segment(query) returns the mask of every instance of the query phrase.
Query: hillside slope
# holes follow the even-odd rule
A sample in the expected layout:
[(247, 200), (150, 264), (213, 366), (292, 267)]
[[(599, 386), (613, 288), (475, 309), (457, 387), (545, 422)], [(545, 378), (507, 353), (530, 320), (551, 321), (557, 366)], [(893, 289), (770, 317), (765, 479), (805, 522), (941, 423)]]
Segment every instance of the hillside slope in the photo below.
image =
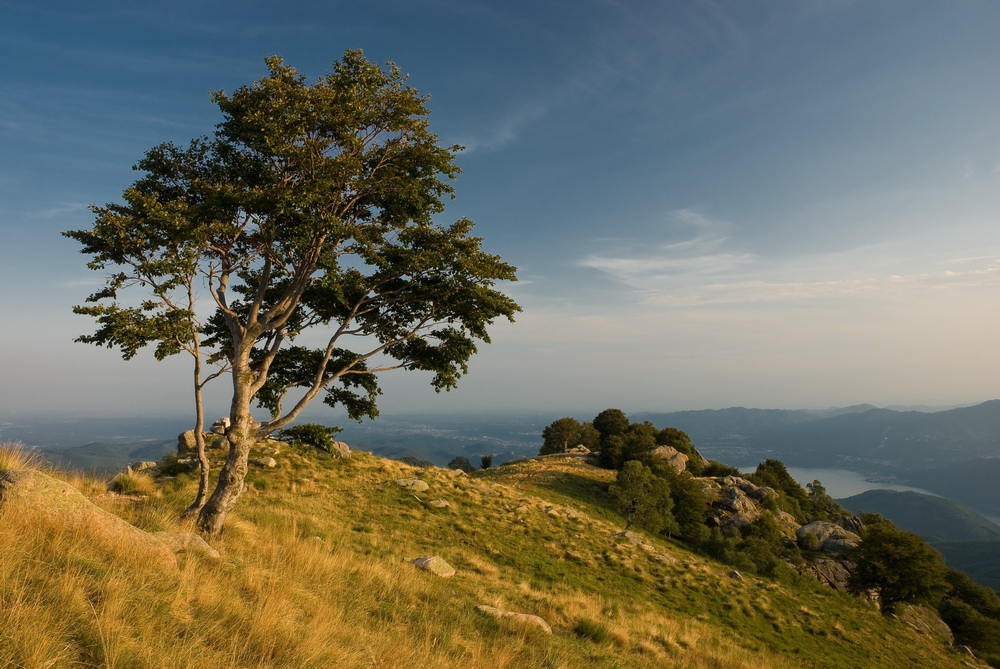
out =
[[(283, 446), (275, 469), (254, 469), (248, 478), (249, 487), (216, 547), (221, 559), (184, 555), (177, 573), (161, 571), (127, 551), (104, 554), (79, 533), (7, 514), (0, 526), (0, 665), (35, 667), (407, 667), (721, 667), (961, 667), (964, 659), (939, 641), (879, 614), (874, 606), (803, 577), (791, 584), (728, 576), (729, 569), (660, 537), (644, 536), (652, 551), (615, 537), (623, 522), (606, 504), (604, 490), (613, 474), (568, 456), (548, 456), (466, 475), (436, 468), (420, 469), (360, 452), (345, 460)], [(152, 483), (147, 495), (109, 496), (91, 481), (75, 480), (97, 503), (147, 530), (185, 527), (177, 516), (193, 496), (193, 475), (184, 473)], [(552, 627), (552, 635), (526, 623), (484, 615), (475, 608), (480, 605), (539, 616)], [(414, 567), (409, 558), (440, 556), (457, 570), (446, 579)], [(430, 488), (418, 493), (399, 486), (398, 479), (420, 477)]]

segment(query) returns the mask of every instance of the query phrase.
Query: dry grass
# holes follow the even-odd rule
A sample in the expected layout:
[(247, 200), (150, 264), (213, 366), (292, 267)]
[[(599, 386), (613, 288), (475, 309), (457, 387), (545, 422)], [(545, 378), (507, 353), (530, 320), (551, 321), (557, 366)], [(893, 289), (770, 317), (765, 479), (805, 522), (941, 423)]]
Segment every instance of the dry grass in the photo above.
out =
[[(746, 667), (959, 666), (939, 649), (930, 649), (899, 626), (890, 629), (920, 651), (914, 658), (872, 654), (860, 663), (832, 639), (821, 639), (830, 656), (771, 648), (740, 627), (762, 614), (747, 603), (763, 597), (793, 623), (798, 605), (817, 611), (826, 605), (815, 598), (789, 605), (783, 592), (727, 581), (721, 568), (691, 556), (691, 566), (659, 566), (632, 545), (614, 548), (609, 538), (615, 526), (601, 510), (580, 497), (589, 490), (581, 479), (566, 488), (536, 471), (504, 479), (502, 468), (483, 477), (452, 477), (437, 470), (422, 471), (362, 454), (346, 462), (315, 462), (299, 454), (283, 454), (281, 467), (244, 496), (223, 537), (213, 543), (224, 555), (220, 561), (185, 556), (177, 574), (164, 574), (124, 550), (105, 551), (58, 527), (0, 513), (0, 667), (226, 668), (283, 667), (395, 668), (409, 666), (449, 669), (624, 667), (741, 668)], [(193, 493), (192, 481), (180, 481), (143, 500), (103, 498), (95, 500), (141, 527), (187, 528), (177, 518)], [(553, 625), (554, 635), (476, 614), (476, 603), (538, 615)], [(456, 577), (440, 580), (404, 562), (402, 558), (439, 553), (459, 569)], [(735, 602), (732, 620), (693, 616), (671, 606), (692, 596), (692, 607), (705, 613)], [(433, 485), (427, 495), (411, 495), (392, 484), (395, 478), (420, 474)], [(583, 521), (544, 511), (553, 505), (585, 512)], [(836, 598), (838, 616), (868, 615)], [(872, 613), (863, 621), (886, 635), (888, 623)], [(609, 564), (599, 555), (604, 545), (622, 555)], [(439, 497), (453, 504), (442, 510), (426, 504)], [(587, 559), (567, 558), (566, 546)], [(792, 639), (806, 638), (792, 628)]]

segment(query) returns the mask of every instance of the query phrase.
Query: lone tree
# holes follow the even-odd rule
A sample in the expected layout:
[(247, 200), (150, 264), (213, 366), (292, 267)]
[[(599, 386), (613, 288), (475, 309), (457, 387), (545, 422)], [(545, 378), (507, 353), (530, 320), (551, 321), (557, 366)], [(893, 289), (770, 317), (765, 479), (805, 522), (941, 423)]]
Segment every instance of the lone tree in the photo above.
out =
[[(352, 419), (377, 416), (378, 374), (393, 369), (426, 370), (436, 391), (453, 389), (480, 342), (490, 342), (487, 327), (499, 318), (513, 319), (519, 305), (495, 288), (497, 282), (516, 280), (515, 268), (483, 250), (467, 218), (445, 227), (433, 222), (453, 192), (458, 146), (442, 147), (428, 128), (426, 98), (409, 86), (396, 64), (371, 64), (360, 51), (350, 51), (313, 85), (276, 55), (265, 59), (269, 76), (232, 92), (211, 94), (224, 116), (213, 136), (193, 140), (186, 148), (167, 143), (151, 148), (135, 168), (145, 174), (123, 193), (124, 203), (95, 207), (94, 229), (68, 232), (92, 258), (90, 268), (117, 271), (88, 302), (108, 308), (147, 310), (149, 299), (132, 308), (118, 294), (132, 285), (156, 294), (156, 286), (142, 280), (119, 281), (122, 265), (169, 262), (176, 247), (190, 253), (211, 299), (203, 343), (227, 360), (232, 384), (228, 455), (213, 492), (199, 513), (198, 526), (204, 533), (218, 533), (242, 491), (251, 446), (260, 438), (286, 427), (322, 392), (325, 404), (343, 407)], [(254, 403), (270, 411), (270, 419), (256, 424), (250, 412)], [(297, 345), (301, 334), (322, 329), (322, 338), (302, 336), (314, 345)], [(104, 328), (118, 328), (117, 322), (92, 311)], [(153, 268), (170, 276), (171, 268)], [(113, 337), (96, 343), (117, 344)]]
[(923, 603), (934, 605), (949, 589), (945, 579), (946, 571), (941, 555), (922, 540), (918, 535), (901, 530), (892, 524), (887, 522), (871, 525), (865, 532), (861, 543), (848, 554), (857, 565), (848, 582), (849, 589), (858, 595), (873, 590), (878, 593), (881, 611), (885, 614), (893, 613), (898, 603)]

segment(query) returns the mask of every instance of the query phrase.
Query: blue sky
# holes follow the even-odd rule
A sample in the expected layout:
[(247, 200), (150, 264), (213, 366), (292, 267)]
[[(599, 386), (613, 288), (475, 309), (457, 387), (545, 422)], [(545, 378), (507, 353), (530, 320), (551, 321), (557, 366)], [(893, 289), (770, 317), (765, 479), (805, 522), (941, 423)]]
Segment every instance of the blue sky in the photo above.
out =
[[(584, 413), (614, 405), (629, 412), (737, 406), (800, 408), (860, 403), (952, 405), (1000, 397), (1000, 23), (1000, 4), (991, 0), (752, 0), (508, 2), (429, 0), (355, 2), (0, 2), (0, 302), (6, 314), (0, 345), (0, 411), (32, 410), (107, 414), (187, 411), (189, 361), (120, 360), (115, 352), (71, 342), (93, 326), (70, 311), (102, 280), (60, 231), (90, 226), (87, 204), (113, 202), (136, 177), (130, 168), (151, 145), (209, 134), (219, 118), (208, 91), (233, 89), (265, 74), (262, 58), (275, 52), (313, 79), (349, 48), (361, 48), (373, 61), (392, 59), (430, 99), (432, 127), (445, 143), (464, 144), (457, 193), (442, 222), (467, 215), (490, 249), (519, 267), (520, 281), (509, 289), (525, 309), (516, 324), (499, 326), (457, 391), (437, 396), (422, 377), (386, 376), (384, 412), (522, 409)], [(216, 384), (212, 408), (223, 411), (225, 387)]]

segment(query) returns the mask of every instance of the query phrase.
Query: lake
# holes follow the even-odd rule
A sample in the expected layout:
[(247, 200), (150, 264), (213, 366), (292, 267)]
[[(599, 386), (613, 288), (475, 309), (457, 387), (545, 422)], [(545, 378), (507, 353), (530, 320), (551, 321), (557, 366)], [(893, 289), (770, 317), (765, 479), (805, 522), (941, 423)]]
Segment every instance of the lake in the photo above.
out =
[(837, 499), (849, 497), (869, 490), (880, 489), (886, 489), (900, 491), (910, 491), (935, 496), (941, 496), (926, 490), (903, 485), (873, 481), (869, 481), (864, 473), (840, 469), (787, 467), (787, 468), (790, 475), (803, 486), (816, 480), (821, 482), (830, 496)]

